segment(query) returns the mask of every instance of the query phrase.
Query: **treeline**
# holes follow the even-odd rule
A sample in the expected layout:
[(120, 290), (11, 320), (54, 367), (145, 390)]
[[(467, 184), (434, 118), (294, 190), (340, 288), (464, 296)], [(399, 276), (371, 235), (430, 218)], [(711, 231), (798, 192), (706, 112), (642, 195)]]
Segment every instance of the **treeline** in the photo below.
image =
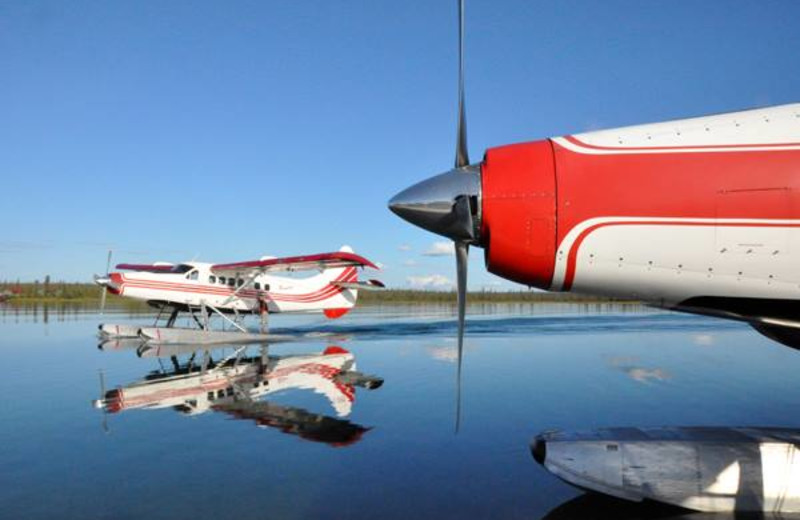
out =
[[(11, 300), (20, 303), (32, 303), (65, 302), (90, 303), (99, 302), (101, 290), (96, 284), (82, 283), (52, 282), (48, 276), (43, 280), (25, 283), (0, 281), (0, 294), (8, 294)], [(526, 290), (517, 291), (473, 291), (468, 294), (469, 303), (518, 303), (611, 301), (606, 299), (566, 293), (549, 293)], [(421, 303), (452, 304), (456, 302), (456, 293), (452, 291), (437, 291), (394, 289), (379, 291), (359, 291), (359, 304), (412, 304)], [(136, 306), (145, 304), (130, 299), (108, 294), (107, 304), (113, 306)]]
[(52, 282), (48, 275), (42, 281), (37, 280), (25, 283), (4, 281), (0, 283), (0, 293), (11, 295), (15, 300), (36, 301), (55, 300), (100, 300), (100, 287), (94, 284), (60, 282)]
[[(586, 302), (614, 301), (614, 300), (570, 293), (552, 293), (527, 290), (517, 291), (469, 291), (466, 300), (470, 303), (503, 303)], [(455, 291), (437, 291), (394, 289), (380, 291), (359, 291), (359, 303), (372, 304), (397, 304), (430, 303), (455, 304), (457, 300), (457, 295)]]

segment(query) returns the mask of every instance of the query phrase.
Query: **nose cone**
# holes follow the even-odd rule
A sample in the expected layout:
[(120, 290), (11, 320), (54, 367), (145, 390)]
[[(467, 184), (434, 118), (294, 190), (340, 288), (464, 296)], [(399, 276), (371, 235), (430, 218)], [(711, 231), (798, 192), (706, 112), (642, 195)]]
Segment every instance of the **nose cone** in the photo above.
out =
[(419, 227), (451, 239), (461, 241), (467, 241), (480, 246), (481, 190), (480, 168), (477, 164), (466, 167), (455, 169), (420, 182), (395, 195), (389, 202), (389, 209), (405, 220)]

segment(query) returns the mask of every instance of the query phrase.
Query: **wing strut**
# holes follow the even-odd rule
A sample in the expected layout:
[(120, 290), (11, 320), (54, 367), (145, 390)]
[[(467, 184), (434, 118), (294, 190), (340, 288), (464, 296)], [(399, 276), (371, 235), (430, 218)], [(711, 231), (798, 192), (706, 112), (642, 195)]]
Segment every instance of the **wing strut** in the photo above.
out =
[(211, 305), (204, 301), (203, 300), (202, 304), (216, 313), (220, 316), (226, 321), (231, 324), (242, 332), (247, 333), (247, 330), (243, 328), (243, 327), (226, 316), (220, 311), (215, 307)]

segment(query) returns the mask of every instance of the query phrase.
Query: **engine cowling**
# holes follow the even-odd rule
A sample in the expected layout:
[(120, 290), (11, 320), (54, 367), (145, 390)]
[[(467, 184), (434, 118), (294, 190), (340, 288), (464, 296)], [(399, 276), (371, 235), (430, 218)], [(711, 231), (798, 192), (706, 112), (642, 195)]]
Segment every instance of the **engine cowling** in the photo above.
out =
[(556, 209), (556, 174), (552, 144), (548, 139), (534, 142), (492, 148), (487, 150), (482, 165), (482, 222), (481, 235), (487, 269), (497, 275), (526, 285), (544, 289), (549, 288), (554, 273), (557, 232)]

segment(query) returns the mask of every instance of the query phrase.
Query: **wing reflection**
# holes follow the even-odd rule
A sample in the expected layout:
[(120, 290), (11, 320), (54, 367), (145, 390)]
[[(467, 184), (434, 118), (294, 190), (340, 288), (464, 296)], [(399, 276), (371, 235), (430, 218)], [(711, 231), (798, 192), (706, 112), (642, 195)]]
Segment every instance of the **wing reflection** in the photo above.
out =
[[(217, 410), (239, 420), (251, 420), (261, 427), (274, 428), (307, 440), (345, 447), (356, 442), (370, 429), (344, 419), (351, 413), (358, 387), (373, 390), (383, 385), (383, 379), (356, 371), (355, 357), (352, 353), (338, 346), (329, 346), (322, 353), (271, 357), (264, 346), (256, 356), (244, 356), (244, 347), (225, 358), (214, 360), (211, 351), (183, 351), (191, 356), (183, 363), (178, 361), (179, 352), (164, 352), (172, 361), (171, 369), (151, 372), (140, 380), (105, 392), (102, 399), (95, 401), (95, 406), (113, 414), (127, 410), (172, 408), (187, 415), (195, 415)], [(334, 417), (264, 400), (269, 395), (292, 390), (307, 390), (325, 397), (335, 413)]]

